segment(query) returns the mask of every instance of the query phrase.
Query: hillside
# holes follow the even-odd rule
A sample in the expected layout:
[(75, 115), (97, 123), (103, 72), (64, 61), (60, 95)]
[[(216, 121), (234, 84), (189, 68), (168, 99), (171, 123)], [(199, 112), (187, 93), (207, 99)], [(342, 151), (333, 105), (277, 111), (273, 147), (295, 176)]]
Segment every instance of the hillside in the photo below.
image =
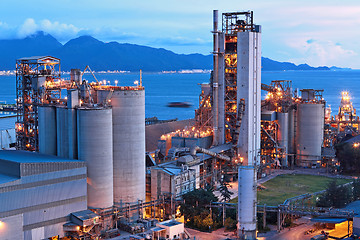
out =
[[(141, 69), (145, 71), (164, 71), (188, 69), (212, 69), (212, 56), (199, 54), (177, 54), (171, 51), (161, 48), (156, 48), (126, 43), (111, 42), (106, 43), (89, 36), (83, 36), (70, 40), (66, 44), (62, 44), (49, 34), (43, 32), (39, 32), (23, 39), (4, 40), (0, 40), (0, 50), (1, 54), (0, 63), (0, 70), (11, 70), (15, 69), (15, 62), (17, 58), (32, 56), (46, 55), (50, 55), (61, 59), (61, 69), (69, 71), (72, 68), (77, 68), (84, 69), (86, 65), (90, 65), (92, 69), (96, 71), (105, 70), (116, 70), (137, 71)], [(279, 62), (262, 57), (262, 71), (269, 71), (298, 70), (331, 70), (327, 67), (314, 68), (306, 64), (297, 65), (287, 62)]]

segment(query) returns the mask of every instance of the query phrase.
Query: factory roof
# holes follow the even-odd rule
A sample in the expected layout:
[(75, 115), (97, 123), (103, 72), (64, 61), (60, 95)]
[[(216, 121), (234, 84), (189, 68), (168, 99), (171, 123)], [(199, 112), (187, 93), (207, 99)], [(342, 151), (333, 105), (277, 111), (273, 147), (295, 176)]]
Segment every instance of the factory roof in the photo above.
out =
[(178, 167), (174, 165), (170, 167), (163, 167), (165, 166), (159, 167), (154, 167), (153, 169), (157, 170), (161, 170), (166, 173), (170, 175), (179, 175), (177, 174), (181, 173), (181, 167)]
[(169, 227), (179, 225), (183, 223), (176, 221), (172, 219), (170, 220), (168, 220), (163, 222), (157, 223), (160, 225), (166, 226)]
[(336, 224), (341, 223), (347, 221), (347, 219), (345, 218), (327, 218), (320, 217), (316, 218), (312, 218), (311, 221), (312, 222), (328, 223), (332, 223)]
[(17, 59), (19, 61), (28, 61), (33, 62), (40, 63), (47, 62), (45, 63), (52, 62), (60, 62), (60, 59), (50, 56), (33, 56), (31, 57), (25, 57)]
[(83, 162), (82, 160), (78, 160), (61, 158), (56, 156), (37, 153), (35, 152), (24, 151), (16, 150), (0, 150), (0, 160), (5, 160), (14, 162), (19, 163), (28, 163), (49, 162)]
[(19, 177), (11, 176), (3, 174), (0, 173), (0, 185), (6, 183), (15, 181), (19, 179)]
[(344, 209), (354, 211), (354, 213), (358, 215), (357, 217), (359, 217), (360, 213), (360, 200), (358, 200), (353, 202), (352, 202), (347, 205)]
[(101, 217), (90, 210), (84, 210), (82, 211), (71, 213), (72, 215), (80, 220), (84, 221), (85, 220), (92, 219), (97, 217)]

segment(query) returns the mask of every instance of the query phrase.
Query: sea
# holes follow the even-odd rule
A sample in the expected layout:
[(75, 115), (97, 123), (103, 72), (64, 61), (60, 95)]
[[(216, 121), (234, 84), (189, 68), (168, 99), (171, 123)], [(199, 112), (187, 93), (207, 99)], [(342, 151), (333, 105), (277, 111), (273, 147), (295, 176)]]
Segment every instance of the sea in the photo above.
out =
[[(200, 83), (209, 83), (210, 73), (188, 73), (143, 73), (142, 77), (142, 81), (145, 88), (145, 105), (146, 117), (156, 117), (161, 120), (172, 119), (178, 118), (179, 120), (193, 118), (199, 102), (199, 95), (201, 91)], [(360, 109), (360, 70), (334, 71), (319, 71), (313, 70), (311, 71), (270, 71), (262, 72), (262, 83), (269, 84), (274, 80), (291, 80), (293, 89), (324, 89), (323, 96), (327, 105), (331, 105), (333, 115), (335, 115), (338, 111), (342, 91), (349, 91), (353, 104), (356, 109)], [(139, 81), (139, 73), (98, 73), (94, 75), (100, 81), (106, 81), (111, 84), (115, 84), (116, 80), (118, 86), (126, 86), (135, 85), (134, 81)], [(16, 93), (15, 76), (2, 75), (0, 78), (0, 102), (15, 103)], [(188, 102), (193, 105), (188, 108), (173, 108), (166, 106), (170, 102)], [(0, 125), (0, 129), (6, 129), (14, 124), (15, 118), (5, 120), (1, 118)], [(95, 80), (91, 74), (85, 74), (83, 78), (90, 82)], [(67, 73), (61, 76), (66, 79), (70, 77)], [(7, 116), (9, 113), (1, 113), (0, 116)], [(263, 99), (267, 92), (262, 91)]]

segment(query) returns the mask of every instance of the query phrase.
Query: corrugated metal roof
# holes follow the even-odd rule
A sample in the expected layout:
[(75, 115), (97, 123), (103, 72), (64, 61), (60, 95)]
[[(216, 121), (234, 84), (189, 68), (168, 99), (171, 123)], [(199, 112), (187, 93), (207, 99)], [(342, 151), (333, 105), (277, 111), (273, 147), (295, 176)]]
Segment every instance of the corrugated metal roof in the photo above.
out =
[(341, 223), (347, 221), (347, 219), (345, 218), (322, 218), (318, 217), (320, 218), (313, 218), (312, 217), (311, 222), (329, 223), (334, 223), (336, 224)]
[(17, 59), (17, 60), (22, 61), (30, 61), (41, 62), (46, 61), (46, 60), (59, 62), (60, 60), (61, 59), (50, 56), (34, 56), (30, 57), (25, 57)]
[(156, 227), (149, 229), (154, 232), (158, 232), (166, 230), (167, 229), (159, 227)]
[(81, 160), (68, 159), (57, 157), (57, 156), (42, 154), (35, 152), (24, 151), (16, 150), (0, 150), (0, 160), (5, 160), (20, 163), (28, 163), (49, 162), (85, 162)]
[(90, 210), (84, 210), (82, 211), (71, 213), (73, 216), (83, 221), (85, 220), (92, 219), (97, 217), (101, 217)]
[(360, 200), (358, 200), (353, 202), (352, 202), (347, 205), (344, 209), (349, 210), (355, 211), (354, 212), (354, 213), (359, 215), (360, 213)]

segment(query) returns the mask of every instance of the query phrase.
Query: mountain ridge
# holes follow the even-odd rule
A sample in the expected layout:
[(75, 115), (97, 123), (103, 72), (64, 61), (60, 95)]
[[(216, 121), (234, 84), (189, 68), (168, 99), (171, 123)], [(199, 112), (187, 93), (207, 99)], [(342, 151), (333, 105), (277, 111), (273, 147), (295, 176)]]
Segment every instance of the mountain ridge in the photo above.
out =
[[(203, 55), (198, 53), (186, 54), (178, 54), (163, 48), (156, 48), (134, 44), (126, 43), (121, 43), (114, 41), (108, 42), (104, 42), (88, 35), (78, 37), (70, 40), (64, 44), (62, 44), (50, 34), (43, 32), (39, 32), (22, 39), (4, 40), (0, 40), (0, 51), (2, 56), (0, 59), (0, 70), (14, 70), (16, 58), (44, 55), (50, 55), (61, 59), (61, 69), (67, 71), (73, 68), (84, 69), (88, 64), (94, 71), (113, 70), (137, 71), (141, 69), (144, 71), (171, 71), (187, 69), (212, 69), (212, 63), (213, 59), (212, 55)], [(295, 65), (294, 63), (286, 62), (279, 62), (262, 56), (262, 71), (269, 71), (300, 70), (331, 70), (327, 67), (312, 67), (306, 64)]]

